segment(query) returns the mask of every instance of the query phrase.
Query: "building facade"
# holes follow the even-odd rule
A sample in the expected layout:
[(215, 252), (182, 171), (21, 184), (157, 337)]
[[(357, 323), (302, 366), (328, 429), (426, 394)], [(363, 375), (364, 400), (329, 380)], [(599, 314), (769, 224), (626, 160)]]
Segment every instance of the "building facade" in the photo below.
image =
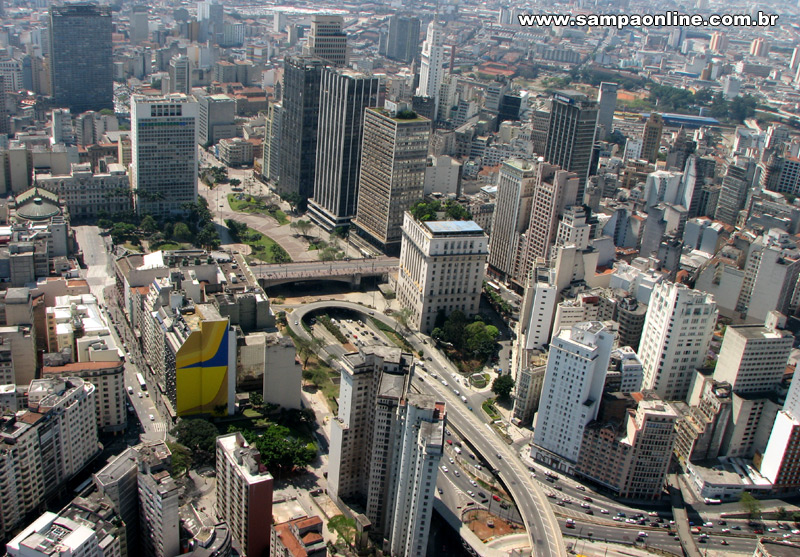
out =
[(153, 98), (133, 94), (131, 112), (131, 133), (132, 147), (131, 184), (134, 191), (134, 207), (139, 214), (163, 215), (182, 211), (182, 204), (197, 201), (198, 183), (198, 163), (197, 156), (198, 132), (197, 127), (198, 105), (193, 98), (180, 95)]
[(358, 235), (382, 251), (395, 253), (399, 252), (404, 213), (416, 202), (422, 199), (423, 195), (430, 130), (430, 120), (417, 115), (406, 106), (387, 102), (387, 109), (367, 108), (365, 112), (358, 199), (354, 224)]
[(546, 161), (567, 171), (577, 173), (579, 180), (577, 199), (582, 200), (591, 162), (597, 125), (598, 103), (590, 100), (584, 94), (571, 91), (555, 92), (552, 101), (544, 156)]
[(474, 315), (478, 310), (485, 273), (485, 264), (488, 253), (488, 239), (482, 229), (473, 221), (439, 221), (419, 222), (407, 211), (404, 219), (398, 282), (398, 299), (402, 307), (411, 309), (409, 324), (415, 329), (427, 333), (432, 330), (438, 314), (443, 311), (445, 315), (459, 309), (468, 316)]

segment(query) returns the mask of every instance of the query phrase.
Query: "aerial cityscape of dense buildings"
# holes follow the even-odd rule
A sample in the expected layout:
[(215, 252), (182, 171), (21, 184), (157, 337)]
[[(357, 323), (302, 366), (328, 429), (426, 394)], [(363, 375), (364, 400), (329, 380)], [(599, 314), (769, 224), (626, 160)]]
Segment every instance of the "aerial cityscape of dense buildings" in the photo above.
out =
[(124, 556), (525, 555), (540, 557), (630, 555), (800, 556), (800, 380), (796, 380), (800, 332), (800, 2), (532, 0), (521, 3), (405, 0), (390, 3), (94, 2), (0, 1), (0, 528), (8, 556)]

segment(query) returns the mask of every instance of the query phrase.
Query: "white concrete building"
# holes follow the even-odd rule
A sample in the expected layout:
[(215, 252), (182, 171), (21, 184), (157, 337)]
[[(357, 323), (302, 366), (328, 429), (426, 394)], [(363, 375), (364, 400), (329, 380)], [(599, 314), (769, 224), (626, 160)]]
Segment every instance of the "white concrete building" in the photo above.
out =
[(435, 99), (435, 111), (432, 119), (436, 121), (440, 94), (440, 87), (446, 72), (445, 65), (449, 48), (444, 45), (444, 28), (435, 20), (428, 24), (426, 39), (422, 47), (420, 66), (420, 79), (416, 95)]
[(394, 503), (393, 520), (389, 540), (392, 555), (422, 555), (426, 553), (434, 502), (439, 463), (444, 451), (445, 408), (443, 403), (437, 403), (433, 396), (408, 393), (400, 418), (401, 424), (396, 454), (393, 459), (397, 472), (394, 476), (398, 482), (392, 494)]
[(488, 238), (482, 229), (473, 221), (437, 221), (419, 222), (407, 211), (403, 226), (398, 282), (398, 299), (402, 307), (412, 309), (409, 324), (417, 330), (428, 333), (433, 329), (437, 314), (441, 311), (446, 315), (455, 310), (463, 311), (468, 317), (477, 313), (485, 274), (485, 264), (488, 253)]
[(135, 192), (134, 205), (139, 213), (165, 214), (179, 211), (183, 203), (196, 201), (198, 182), (198, 125), (198, 105), (194, 98), (177, 94), (160, 97), (149, 97), (142, 95), (133, 95), (131, 101), (131, 186)]
[(429, 195), (433, 193), (438, 193), (444, 195), (458, 195), (460, 191), (461, 173), (461, 163), (455, 158), (445, 155), (429, 155), (425, 172), (424, 183), (424, 195)]
[(718, 311), (712, 295), (690, 289), (684, 285), (665, 282), (656, 286), (651, 297), (638, 352), (644, 371), (643, 388), (653, 390), (664, 400), (682, 400), (686, 398), (695, 369), (703, 365), (715, 327)]
[(714, 380), (728, 382), (735, 394), (748, 395), (773, 392), (780, 384), (786, 368), (794, 339), (790, 333), (759, 325), (730, 325), (726, 329), (718, 360), (714, 372)]
[(586, 322), (558, 332), (551, 340), (546, 372), (534, 432), (532, 454), (535, 458), (564, 471), (570, 471), (577, 462), (584, 430), (587, 424), (596, 419), (601, 399), (614, 339), (614, 335), (599, 322)]
[(116, 557), (120, 555), (121, 546), (119, 538), (109, 537), (99, 537), (97, 532), (90, 526), (51, 512), (46, 512), (23, 530), (5, 546), (10, 557)]
[(260, 454), (257, 449), (249, 446), (240, 433), (231, 433), (217, 438), (216, 447), (217, 452), (216, 457), (217, 482), (216, 493), (216, 513), (218, 518), (227, 522), (234, 537), (240, 544), (246, 555), (265, 555), (269, 553), (270, 543), (270, 530), (269, 526), (272, 522), (272, 508), (273, 478), (260, 461)]

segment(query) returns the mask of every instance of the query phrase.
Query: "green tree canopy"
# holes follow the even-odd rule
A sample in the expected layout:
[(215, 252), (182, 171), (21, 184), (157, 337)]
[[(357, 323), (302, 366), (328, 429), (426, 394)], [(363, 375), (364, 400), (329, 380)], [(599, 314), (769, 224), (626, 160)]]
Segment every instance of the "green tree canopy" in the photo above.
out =
[(501, 399), (508, 400), (514, 387), (515, 383), (510, 374), (500, 375), (494, 379), (491, 389), (493, 393), (497, 395)]
[(192, 239), (192, 235), (191, 231), (186, 223), (181, 222), (174, 224), (172, 238), (179, 242), (190, 242)]
[(746, 512), (747, 512), (750, 518), (755, 518), (761, 516), (761, 503), (756, 499), (748, 492), (744, 491), (742, 494), (739, 501), (741, 508)]

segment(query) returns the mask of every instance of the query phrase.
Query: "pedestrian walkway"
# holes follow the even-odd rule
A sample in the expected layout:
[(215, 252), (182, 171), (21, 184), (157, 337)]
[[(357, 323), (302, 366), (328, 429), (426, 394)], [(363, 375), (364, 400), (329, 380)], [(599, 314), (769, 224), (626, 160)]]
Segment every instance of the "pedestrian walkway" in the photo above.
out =
[(163, 432), (167, 431), (167, 427), (166, 423), (162, 422), (157, 422), (153, 424), (153, 428), (155, 432)]

